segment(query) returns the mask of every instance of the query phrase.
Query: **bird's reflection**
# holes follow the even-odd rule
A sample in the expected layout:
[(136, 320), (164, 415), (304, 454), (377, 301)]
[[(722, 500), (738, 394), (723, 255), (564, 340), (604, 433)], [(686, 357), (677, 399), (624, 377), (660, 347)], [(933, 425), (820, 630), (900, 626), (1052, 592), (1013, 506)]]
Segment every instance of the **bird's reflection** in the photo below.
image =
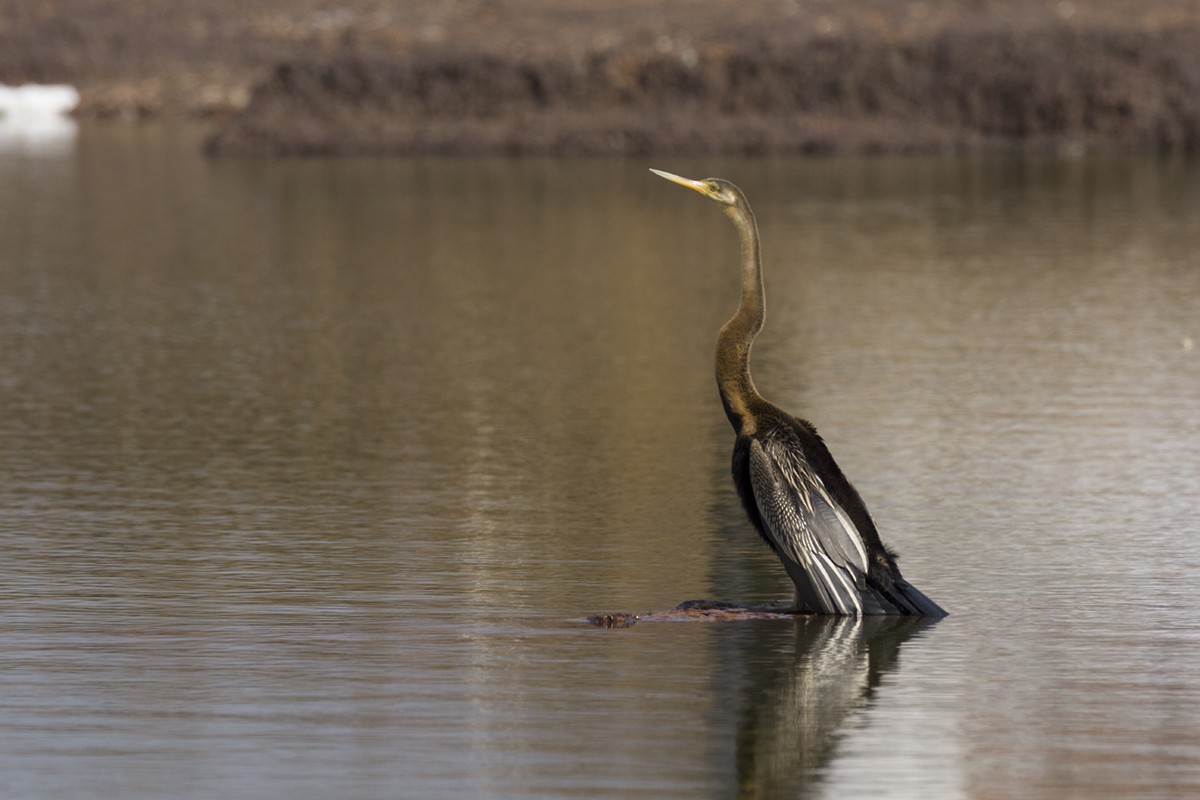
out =
[(739, 655), (746, 680), (737, 704), (736, 770), (739, 798), (801, 797), (822, 779), (846, 730), (860, 711), (871, 703), (883, 676), (896, 667), (901, 645), (920, 630), (933, 626), (937, 621), (918, 617), (811, 617), (796, 620), (793, 634), (765, 642), (760, 636), (739, 639)]

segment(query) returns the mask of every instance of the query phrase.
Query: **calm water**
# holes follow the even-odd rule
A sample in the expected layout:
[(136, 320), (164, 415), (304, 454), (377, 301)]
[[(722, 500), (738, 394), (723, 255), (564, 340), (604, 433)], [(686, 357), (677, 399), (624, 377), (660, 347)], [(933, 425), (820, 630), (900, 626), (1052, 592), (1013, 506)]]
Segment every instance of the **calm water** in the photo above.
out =
[[(487, 161), (208, 162), (198, 157), (195, 131), (84, 129), (74, 146), (0, 150), (0, 795), (6, 798), (759, 797), (1180, 798), (1200, 794), (1200, 162), (1147, 160)], [(726, 470), (732, 440), (711, 379), (714, 333), (736, 304), (735, 232), (715, 207), (646, 173), (646, 166), (737, 180), (757, 207), (767, 261), (768, 324), (754, 352), (758, 385), (771, 399), (816, 421), (915, 582), (953, 614), (935, 625), (817, 620), (590, 628), (579, 621), (591, 612), (667, 608), (691, 598), (755, 600), (788, 596), (786, 576), (743, 522)]]

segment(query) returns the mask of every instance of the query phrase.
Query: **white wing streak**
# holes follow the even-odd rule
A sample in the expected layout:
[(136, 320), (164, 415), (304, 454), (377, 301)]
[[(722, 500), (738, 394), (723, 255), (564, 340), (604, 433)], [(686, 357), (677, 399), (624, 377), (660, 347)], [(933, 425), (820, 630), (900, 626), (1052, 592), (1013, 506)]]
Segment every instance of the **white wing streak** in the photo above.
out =
[[(798, 577), (796, 569), (788, 567), (799, 592), (824, 607), (814, 611), (859, 615), (863, 614), (861, 593), (864, 588), (868, 561), (861, 537), (846, 513), (832, 498), (799, 451), (779, 441), (753, 439), (750, 444), (749, 466), (753, 492), (765, 529), (781, 553), (804, 573)], [(800, 580), (807, 580), (809, 592), (800, 586)]]

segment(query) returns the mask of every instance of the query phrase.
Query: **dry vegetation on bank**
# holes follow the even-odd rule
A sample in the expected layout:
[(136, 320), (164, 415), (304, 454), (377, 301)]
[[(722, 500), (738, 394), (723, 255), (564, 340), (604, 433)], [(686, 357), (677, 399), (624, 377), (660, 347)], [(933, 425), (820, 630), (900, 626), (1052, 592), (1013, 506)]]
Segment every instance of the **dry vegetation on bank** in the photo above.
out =
[(914, 151), (989, 146), (1200, 151), (1200, 3), (1172, 0), (1096, 2), (890, 2), (883, 0), (741, 3), (724, 0), (614, 0), (600, 5), (577, 0), (483, 0), (454, 2), (353, 0), (332, 4), (306, 0), (205, 0), (180, 5), (169, 0), (0, 0), (0, 82), (67, 81), (81, 87), (84, 117), (206, 116), (214, 120), (213, 152), (235, 154), (777, 152)]

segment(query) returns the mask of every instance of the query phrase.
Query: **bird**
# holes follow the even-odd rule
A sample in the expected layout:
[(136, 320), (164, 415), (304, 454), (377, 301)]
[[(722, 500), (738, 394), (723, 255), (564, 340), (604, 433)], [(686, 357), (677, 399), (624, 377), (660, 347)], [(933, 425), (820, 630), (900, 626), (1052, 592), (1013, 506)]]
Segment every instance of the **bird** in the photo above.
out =
[(750, 374), (750, 350), (765, 321), (765, 293), (756, 218), (743, 192), (730, 181), (717, 178), (694, 180), (659, 170), (650, 170), (658, 176), (695, 191), (716, 203), (733, 222), (741, 243), (741, 300), (735, 313), (719, 330), (716, 353), (716, 378), (724, 411), (736, 434), (732, 460), (733, 481), (749, 521), (781, 561), (795, 588), (796, 613), (849, 616), (888, 615), (943, 617), (948, 613), (905, 579), (898, 568), (896, 553), (884, 544), (862, 498), (839, 467), (812, 422), (791, 415), (762, 397)]

